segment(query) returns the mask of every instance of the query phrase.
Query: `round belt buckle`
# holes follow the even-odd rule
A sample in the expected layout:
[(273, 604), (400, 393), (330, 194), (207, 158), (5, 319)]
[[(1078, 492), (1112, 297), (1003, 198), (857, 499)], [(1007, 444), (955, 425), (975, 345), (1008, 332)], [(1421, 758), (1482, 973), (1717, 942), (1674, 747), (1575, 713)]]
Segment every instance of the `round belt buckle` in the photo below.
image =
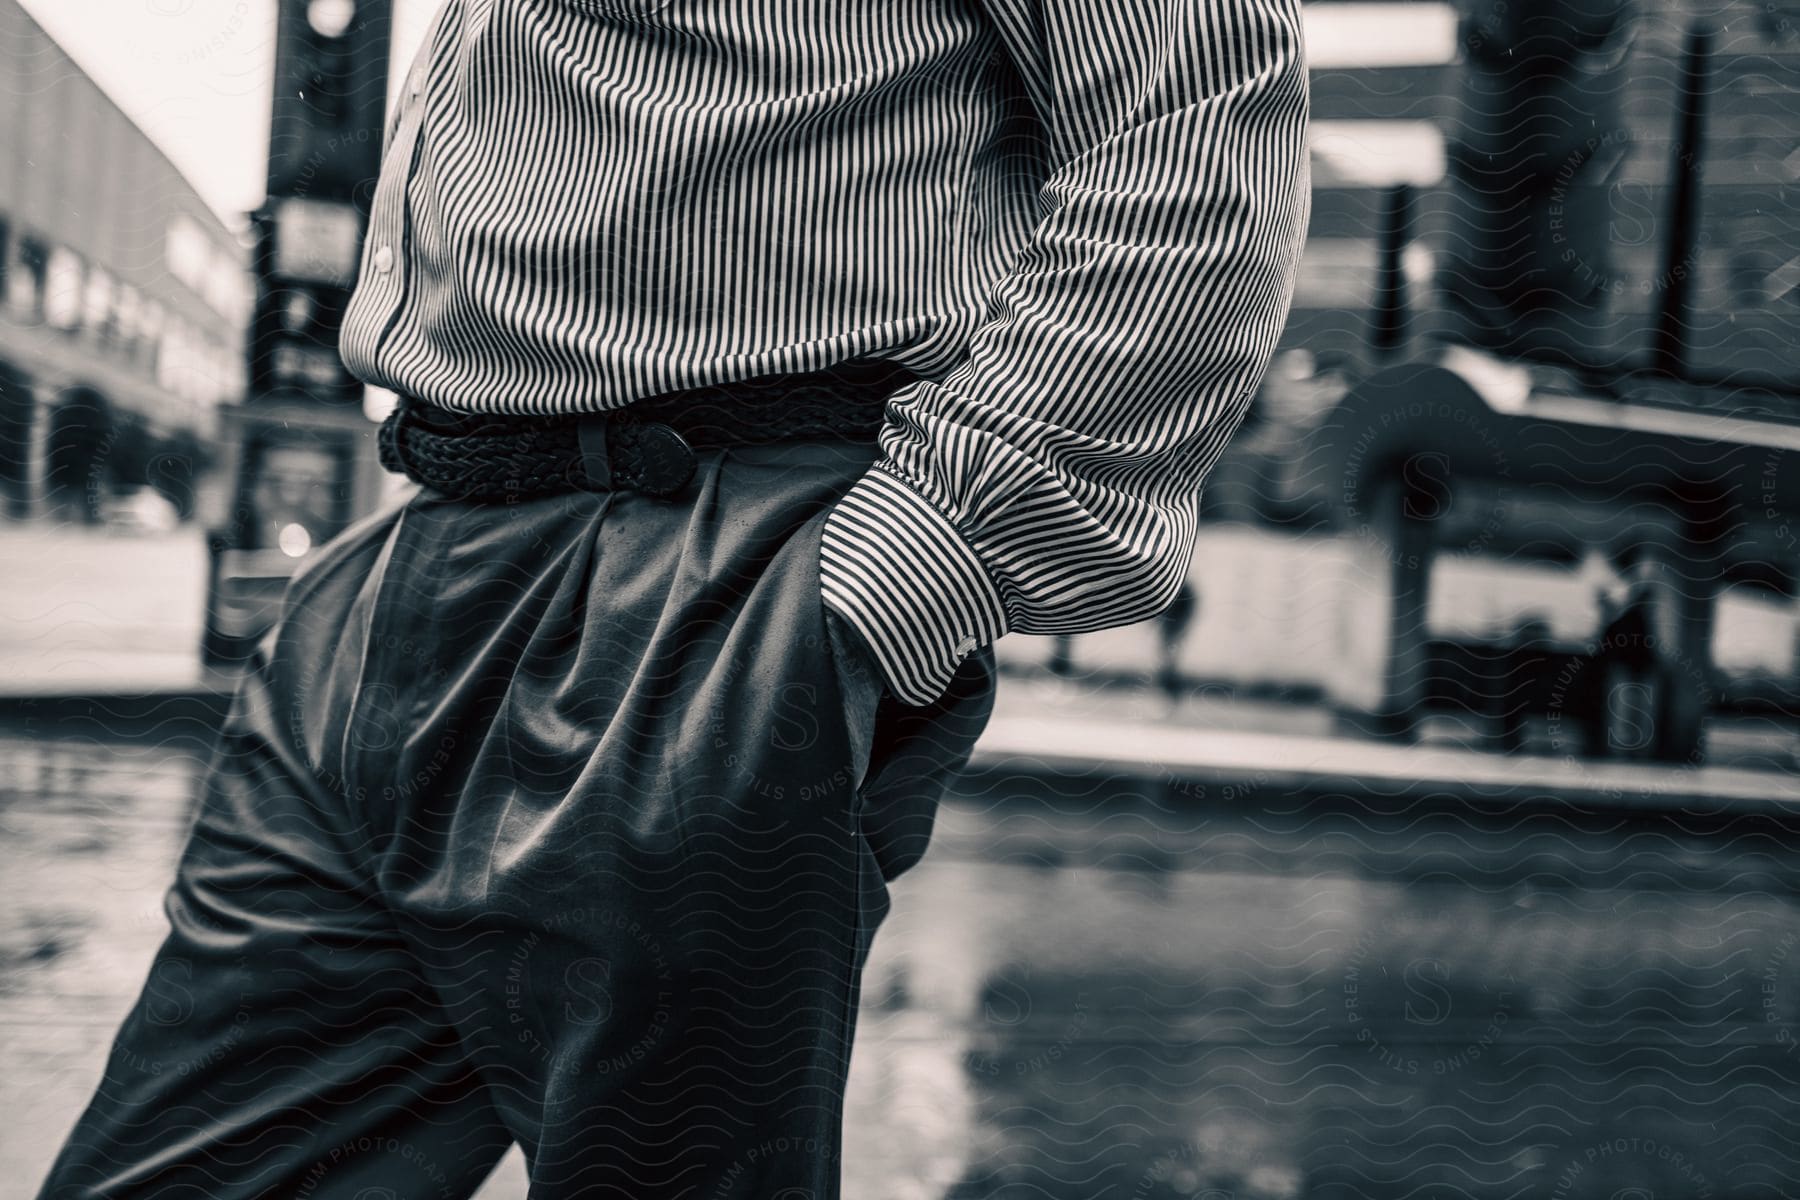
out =
[(659, 423), (648, 423), (640, 428), (637, 449), (639, 457), (639, 490), (660, 497), (672, 496), (683, 490), (693, 478), (697, 467), (696, 456), (686, 440), (670, 426)]

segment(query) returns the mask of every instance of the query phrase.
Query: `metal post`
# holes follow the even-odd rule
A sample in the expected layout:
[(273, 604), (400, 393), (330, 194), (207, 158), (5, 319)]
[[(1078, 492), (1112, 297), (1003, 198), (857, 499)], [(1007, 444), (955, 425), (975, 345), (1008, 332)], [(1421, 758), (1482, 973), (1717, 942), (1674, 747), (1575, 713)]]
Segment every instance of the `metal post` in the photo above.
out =
[(1390, 358), (1406, 340), (1409, 307), (1404, 268), (1404, 252), (1412, 237), (1414, 187), (1403, 182), (1392, 185), (1385, 193), (1379, 241), (1374, 308), (1371, 319), (1371, 346), (1377, 358)]
[(1652, 351), (1652, 369), (1657, 373), (1670, 378), (1680, 377), (1685, 367), (1685, 335), (1692, 284), (1692, 256), (1697, 245), (1704, 141), (1705, 107), (1710, 69), (1712, 30), (1709, 23), (1696, 19), (1689, 27), (1684, 58), (1682, 90), (1675, 151), (1670, 167), (1670, 198), (1662, 275), (1662, 299)]

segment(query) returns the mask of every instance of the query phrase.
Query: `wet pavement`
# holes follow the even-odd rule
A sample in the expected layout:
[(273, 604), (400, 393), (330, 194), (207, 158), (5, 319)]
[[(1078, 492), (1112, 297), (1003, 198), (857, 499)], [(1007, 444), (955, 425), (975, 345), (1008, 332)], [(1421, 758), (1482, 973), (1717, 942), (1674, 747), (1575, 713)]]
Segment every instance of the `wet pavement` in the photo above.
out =
[[(1027, 774), (1015, 762), (973, 774), (944, 811), (932, 854), (899, 884), (867, 976), (846, 1128), (845, 1189), (851, 1200), (1364, 1197), (1768, 1197), (1800, 1194), (1800, 861), (1792, 818), (1503, 804), (1478, 809), (1434, 795), (1345, 796), (1256, 785), (1153, 787), (1093, 776)], [(107, 1044), (164, 929), (160, 906), (202, 759), (198, 740), (46, 740), (0, 735), (0, 1112), (0, 1193), (29, 1195), (98, 1075)], [(521, 1200), (525, 1187), (515, 1154), (482, 1193), (483, 1200)]]

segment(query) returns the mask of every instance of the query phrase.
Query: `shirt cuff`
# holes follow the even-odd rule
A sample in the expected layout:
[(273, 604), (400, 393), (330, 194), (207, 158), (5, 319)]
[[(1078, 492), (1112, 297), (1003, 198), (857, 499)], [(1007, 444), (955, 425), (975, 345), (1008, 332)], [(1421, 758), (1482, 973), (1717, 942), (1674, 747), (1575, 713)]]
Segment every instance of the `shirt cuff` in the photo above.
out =
[(999, 590), (972, 547), (947, 516), (882, 462), (866, 472), (829, 513), (821, 541), (821, 587), (824, 603), (856, 628), (869, 644), (889, 690), (905, 704), (928, 705), (944, 692), (964, 657), (1001, 637), (1008, 629)]

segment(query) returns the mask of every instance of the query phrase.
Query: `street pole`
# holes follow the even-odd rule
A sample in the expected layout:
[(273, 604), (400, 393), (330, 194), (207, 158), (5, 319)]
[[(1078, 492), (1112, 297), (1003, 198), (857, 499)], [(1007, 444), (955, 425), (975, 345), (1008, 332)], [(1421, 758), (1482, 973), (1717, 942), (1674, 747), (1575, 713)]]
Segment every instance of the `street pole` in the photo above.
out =
[(339, 328), (354, 285), (382, 150), (391, 34), (391, 0), (279, 0), (266, 200), (252, 215), (256, 303), (247, 340), (248, 386), (245, 404), (222, 412), (223, 456), (233, 483), (227, 520), (210, 535), (211, 563), (203, 657), (216, 665), (242, 660), (273, 621), (287, 582), (302, 561), (372, 505), (380, 474), (375, 462), (373, 428), (362, 412), (363, 385), (348, 373), (338, 353)]

